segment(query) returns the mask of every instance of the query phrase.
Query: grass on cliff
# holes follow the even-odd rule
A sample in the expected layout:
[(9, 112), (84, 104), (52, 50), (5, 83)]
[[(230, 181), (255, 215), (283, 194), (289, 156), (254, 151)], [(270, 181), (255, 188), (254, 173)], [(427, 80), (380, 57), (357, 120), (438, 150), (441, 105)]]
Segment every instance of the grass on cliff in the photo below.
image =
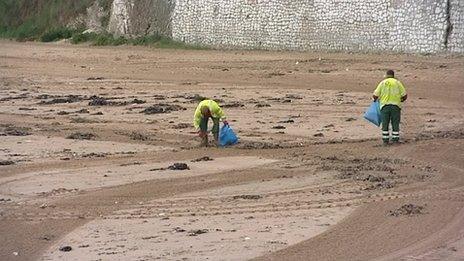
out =
[(69, 32), (64, 29), (70, 20), (86, 12), (86, 8), (92, 3), (92, 0), (82, 0), (78, 1), (72, 0), (49, 0), (45, 1), (41, 0), (0, 0), (0, 37), (14, 39), (21, 41), (32, 40), (43, 40), (48, 41), (69, 36)]
[(75, 44), (84, 43), (89, 43), (95, 46), (112, 46), (125, 45), (146, 46), (159, 48), (178, 49), (189, 49), (193, 50), (208, 49), (202, 46), (192, 45), (177, 41), (171, 39), (166, 37), (155, 34), (131, 39), (131, 38), (118, 37), (111, 34), (105, 33), (74, 33), (71, 39), (71, 43)]
[(40, 38), (40, 41), (45, 42), (51, 42), (63, 39), (70, 39), (75, 31), (68, 28), (62, 27), (59, 28), (54, 28), (45, 32)]

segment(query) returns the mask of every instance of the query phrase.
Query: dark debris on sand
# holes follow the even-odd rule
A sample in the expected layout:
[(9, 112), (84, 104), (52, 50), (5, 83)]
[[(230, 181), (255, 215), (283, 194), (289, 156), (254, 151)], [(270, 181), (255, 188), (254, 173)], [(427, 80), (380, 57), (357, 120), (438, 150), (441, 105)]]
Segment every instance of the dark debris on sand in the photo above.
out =
[(150, 171), (155, 171), (172, 170), (188, 170), (190, 169), (188, 165), (185, 163), (174, 163), (174, 164), (166, 168), (158, 168), (150, 169)]
[(85, 140), (92, 140), (96, 138), (97, 136), (95, 134), (89, 133), (85, 133), (77, 132), (67, 136), (66, 138), (68, 139)]
[(207, 161), (211, 161), (215, 160), (213, 159), (208, 156), (203, 156), (205, 157), (198, 158), (191, 161), (192, 162), (197, 162)]
[(35, 108), (21, 107), (17, 110), (24, 111), (34, 111), (38, 109)]
[(5, 101), (16, 100), (25, 99), (29, 97), (29, 94), (25, 93), (23, 94), (21, 94), (17, 96), (12, 96), (1, 98), (0, 99), (1, 102)]
[(260, 195), (235, 195), (237, 196), (233, 196), (234, 201), (236, 199), (254, 200), (260, 199), (263, 197)]
[(74, 103), (84, 100), (84, 97), (77, 95), (69, 95), (61, 97), (57, 98), (54, 98), (50, 100), (45, 101), (41, 101), (40, 104), (49, 105), (55, 104)]
[(174, 111), (185, 110), (187, 109), (183, 107), (178, 105), (174, 105), (159, 103), (161, 104), (156, 104), (149, 107), (140, 112), (148, 115), (152, 114), (156, 114), (169, 113)]
[(201, 234), (204, 234), (208, 232), (208, 229), (197, 229), (193, 230), (190, 230), (188, 234), (186, 235), (191, 236), (197, 236)]
[(62, 246), (64, 247), (60, 247), (59, 250), (63, 252), (68, 252), (72, 251), (72, 247), (70, 246)]
[(91, 99), (90, 100), (88, 104), (90, 106), (104, 106), (109, 105), (109, 101), (106, 99), (102, 97), (98, 96), (93, 96), (89, 98)]
[(376, 182), (384, 182), (385, 180), (385, 178), (377, 176), (371, 175), (369, 174), (368, 176), (363, 179), (363, 181)]
[(394, 217), (403, 216), (411, 216), (420, 214), (424, 214), (424, 207), (413, 204), (406, 204), (395, 210), (393, 210), (389, 212), (389, 216), (396, 216)]
[(172, 170), (187, 170), (191, 169), (189, 167), (186, 163), (174, 163), (174, 164), (168, 167), (167, 169)]
[(73, 123), (97, 123), (101, 121), (86, 118), (78, 117), (74, 117), (76, 118), (71, 118), (70, 122)]
[(0, 160), (0, 166), (4, 166), (13, 165), (15, 164), (15, 162), (10, 160)]
[(148, 135), (143, 134), (139, 132), (134, 131), (129, 134), (129, 138), (132, 140), (141, 141), (147, 141), (151, 139)]
[(300, 100), (304, 98), (299, 95), (293, 94), (288, 94), (284, 97), (287, 99), (296, 99)]
[(366, 188), (365, 190), (375, 190), (390, 189), (395, 187), (395, 183), (389, 181), (383, 180), (384, 181), (376, 182), (372, 185)]
[(134, 99), (128, 102), (131, 104), (145, 104), (146, 102), (146, 101), (135, 98), (136, 99)]
[(102, 77), (90, 77), (86, 79), (89, 81), (96, 81), (103, 80), (106, 78)]
[[(135, 98), (135, 99), (128, 101), (110, 101), (110, 99), (95, 95), (90, 97), (90, 100), (88, 104), (90, 106), (124, 106), (132, 104), (142, 104), (146, 103), (146, 101)], [(115, 98), (110, 98), (113, 99)]]
[(184, 129), (192, 127), (192, 124), (186, 123), (179, 123), (175, 125), (171, 128), (176, 129)]
[(86, 109), (82, 109), (77, 111), (74, 113), (83, 114), (89, 114), (90, 112)]
[(271, 107), (271, 105), (267, 103), (257, 103), (255, 106), (255, 107), (260, 108), (267, 107)]
[(7, 126), (4, 130), (3, 132), (0, 132), (0, 136), (26, 136), (31, 135), (29, 131), (31, 130), (28, 128), (11, 126)]

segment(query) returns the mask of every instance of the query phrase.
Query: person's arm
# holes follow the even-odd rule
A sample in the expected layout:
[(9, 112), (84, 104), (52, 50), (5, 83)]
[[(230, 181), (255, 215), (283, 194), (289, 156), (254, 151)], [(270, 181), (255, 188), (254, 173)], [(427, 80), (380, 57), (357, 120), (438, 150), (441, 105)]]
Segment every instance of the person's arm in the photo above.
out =
[(399, 81), (398, 82), (400, 89), (401, 98), (401, 102), (403, 102), (407, 100), (408, 96), (406, 92), (406, 90), (403, 84)]
[(195, 109), (193, 124), (194, 124), (194, 128), (197, 130), (199, 130), (201, 121), (201, 111), (199, 107), (197, 107), (196, 111)]
[(218, 115), (220, 119), (223, 123), (224, 125), (228, 125), (228, 122), (224, 113), (222, 109), (218, 106)]
[(376, 101), (378, 100), (381, 94), (381, 89), (383, 82), (383, 81), (380, 83), (379, 83), (374, 92), (372, 98), (373, 96), (373, 100)]

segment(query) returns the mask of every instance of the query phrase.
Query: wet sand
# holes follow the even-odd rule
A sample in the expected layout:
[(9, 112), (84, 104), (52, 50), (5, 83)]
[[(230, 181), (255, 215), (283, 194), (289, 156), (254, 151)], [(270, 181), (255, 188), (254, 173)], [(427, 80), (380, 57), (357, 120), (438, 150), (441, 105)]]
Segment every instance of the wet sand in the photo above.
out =
[[(464, 59), (459, 56), (369, 55), (245, 51), (214, 51), (163, 50), (135, 47), (94, 47), (82, 45), (23, 43), (0, 41), (0, 260), (196, 260), (200, 259), (231, 260), (257, 259), (262, 260), (431, 260), (458, 260), (463, 257), (462, 230), (464, 190), (462, 153), (464, 149), (463, 83)], [(373, 90), (385, 71), (392, 67), (406, 86), (411, 99), (403, 106), (402, 123), (403, 145), (380, 147), (380, 130), (361, 118)], [(199, 142), (191, 125), (194, 107), (201, 97), (215, 98), (223, 107), (232, 126), (240, 137), (239, 145), (223, 149), (198, 147)], [(189, 169), (168, 169), (175, 163), (185, 163)], [(59, 250), (70, 245), (70, 252)]]

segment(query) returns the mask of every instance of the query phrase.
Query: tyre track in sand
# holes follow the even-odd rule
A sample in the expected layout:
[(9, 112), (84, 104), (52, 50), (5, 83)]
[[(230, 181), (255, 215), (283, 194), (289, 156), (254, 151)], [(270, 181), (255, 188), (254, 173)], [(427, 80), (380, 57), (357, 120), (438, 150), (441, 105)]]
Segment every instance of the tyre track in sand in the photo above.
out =
[[(427, 257), (453, 260), (457, 257), (453, 246), (462, 236), (464, 205), (464, 169), (458, 156), (449, 156), (461, 154), (464, 145), (463, 140), (459, 138), (455, 140), (438, 140), (419, 143), (412, 147), (406, 146), (404, 154), (418, 163), (423, 162), (422, 158), (429, 158), (428, 154), (434, 154), (435, 151), (420, 151), (417, 147), (425, 147), (432, 144), (440, 149), (453, 147), (448, 153), (442, 153), (427, 162), (439, 170), (440, 174), (440, 179), (415, 188), (410, 193), (407, 186), (397, 190), (401, 197), (383, 200), (367, 201), (353, 214), (326, 232), (311, 239), (254, 260), (282, 260), (285, 256), (285, 260), (315, 259), (320, 260), (371, 260), (414, 260)], [(389, 211), (393, 210), (406, 203), (413, 203), (425, 206), (425, 213), (416, 217), (404, 217), (396, 218), (388, 217)], [(416, 154), (407, 154), (413, 150)], [(358, 235), (355, 239), (351, 236)], [(457, 253), (462, 253), (460, 248)], [(341, 244), (336, 242), (346, 242)], [(448, 248), (452, 250), (442, 250)]]

